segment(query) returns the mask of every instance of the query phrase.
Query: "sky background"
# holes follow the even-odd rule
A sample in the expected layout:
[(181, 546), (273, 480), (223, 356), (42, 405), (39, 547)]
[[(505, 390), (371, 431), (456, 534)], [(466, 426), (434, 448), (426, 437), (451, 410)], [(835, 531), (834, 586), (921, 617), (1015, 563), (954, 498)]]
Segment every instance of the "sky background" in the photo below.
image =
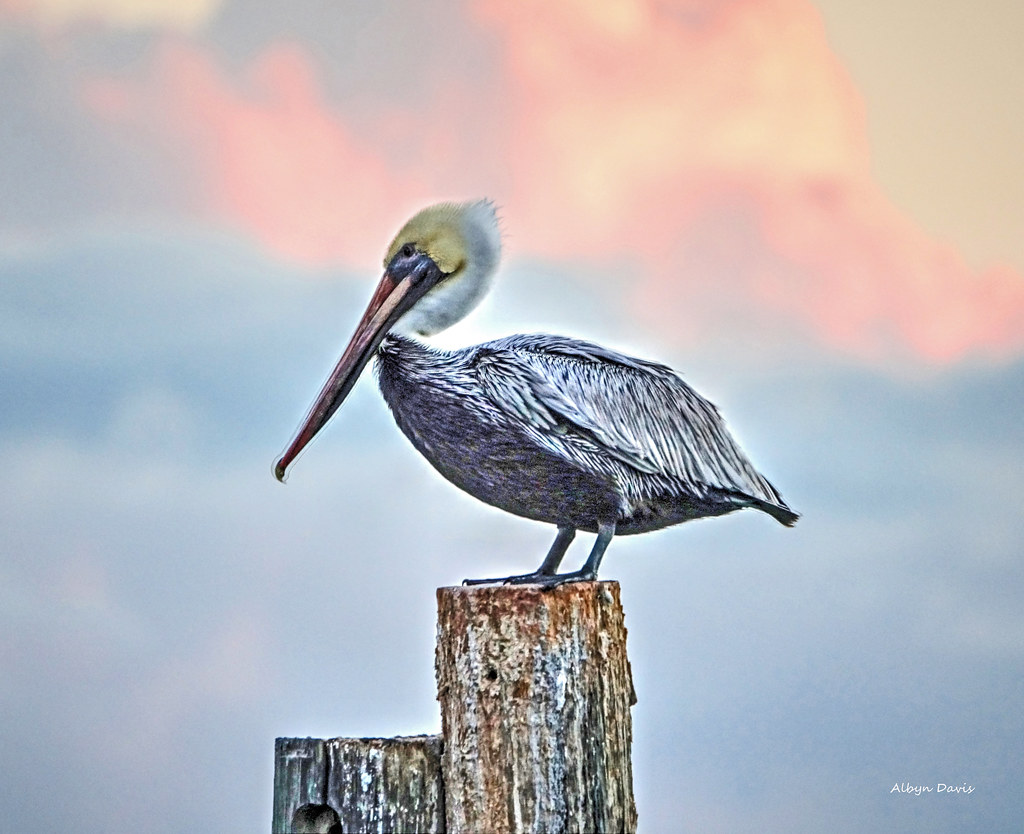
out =
[[(434, 3), (237, 0), (0, 0), (0, 495), (0, 810), (5, 831), (268, 831), (275, 736), (387, 736), (439, 730), (433, 678), (434, 587), (537, 566), (555, 531), (482, 505), (440, 479), (400, 435), (368, 374), (282, 488), (270, 472), (367, 302), (388, 240), (411, 212), (436, 199), (492, 197), (502, 215), (507, 263), (479, 312), (437, 340), (449, 346), (537, 330), (578, 336), (673, 365), (721, 408), (739, 440), (803, 518), (791, 531), (754, 512), (614, 541), (601, 575), (621, 582), (636, 689), (633, 756), (641, 831), (1013, 831), (1024, 816), (1019, 770), (1024, 751), (1024, 515), (1024, 422), (1024, 7), (1014, 0), (885, 3), (793, 0), (442, 0)], [(973, 786), (971, 795), (891, 793), (900, 784)], [(586, 536), (566, 562), (586, 556)]]

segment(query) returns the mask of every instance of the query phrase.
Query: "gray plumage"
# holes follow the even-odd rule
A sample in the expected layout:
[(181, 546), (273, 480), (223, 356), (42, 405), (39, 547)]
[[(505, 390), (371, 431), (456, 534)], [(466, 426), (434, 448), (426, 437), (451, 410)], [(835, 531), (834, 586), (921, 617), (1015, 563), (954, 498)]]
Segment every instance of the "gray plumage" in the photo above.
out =
[(549, 335), (517, 335), (455, 351), (440, 351), (393, 334), (384, 341), (377, 356), (380, 387), (402, 431), (443, 476), (485, 502), (527, 518), (595, 532), (603, 521), (614, 525), (618, 534), (645, 532), (695, 518), (724, 514), (747, 506), (763, 510), (789, 526), (797, 519), (773, 486), (757, 472), (729, 434), (716, 408), (664, 365), (630, 357), (588, 342)]

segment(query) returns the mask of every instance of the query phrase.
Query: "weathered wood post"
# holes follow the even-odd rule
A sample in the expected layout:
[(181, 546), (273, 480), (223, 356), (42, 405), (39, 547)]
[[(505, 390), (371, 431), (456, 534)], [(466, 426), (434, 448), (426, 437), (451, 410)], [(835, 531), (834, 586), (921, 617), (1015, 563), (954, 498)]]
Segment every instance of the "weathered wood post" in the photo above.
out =
[(273, 834), (335, 834), (353, 832), (446, 832), (450, 834), (566, 834), (635, 832), (637, 818), (632, 789), (630, 707), (635, 704), (618, 583), (610, 582), (571, 583), (546, 591), (531, 585), (439, 588), (436, 669), (443, 735), (392, 739), (280, 739), (276, 740)]
[(636, 814), (632, 788), (630, 707), (636, 701), (624, 642), (627, 635), (616, 582), (570, 583), (547, 591), (531, 585), (456, 587), (438, 589), (438, 637), (436, 667), (444, 744), (442, 761), (448, 834), (539, 832), (635, 832)]
[(391, 738), (277, 739), (275, 751), (275, 774), (273, 834), (318, 834), (415, 832), (419, 834), (442, 834), (445, 830), (443, 787), (440, 768), (442, 742), (437, 735)]

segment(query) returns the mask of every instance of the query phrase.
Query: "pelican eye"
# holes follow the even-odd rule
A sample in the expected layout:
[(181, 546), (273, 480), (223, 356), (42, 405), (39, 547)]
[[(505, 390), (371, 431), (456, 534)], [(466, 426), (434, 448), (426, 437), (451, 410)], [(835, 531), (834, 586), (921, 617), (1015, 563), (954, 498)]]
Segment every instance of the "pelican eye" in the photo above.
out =
[(405, 258), (411, 258), (416, 254), (416, 250), (415, 246), (411, 243), (406, 243), (401, 247), (400, 252), (401, 256)]

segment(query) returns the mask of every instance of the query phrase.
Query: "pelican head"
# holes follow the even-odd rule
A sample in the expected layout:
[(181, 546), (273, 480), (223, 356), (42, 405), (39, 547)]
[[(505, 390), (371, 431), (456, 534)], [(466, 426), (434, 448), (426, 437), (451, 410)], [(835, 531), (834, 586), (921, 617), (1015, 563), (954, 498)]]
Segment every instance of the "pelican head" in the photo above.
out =
[(384, 273), (350, 341), (285, 453), (276, 463), (274, 471), (277, 479), (283, 481), (288, 467), (342, 404), (363, 369), (388, 333), (431, 335), (443, 330), (460, 320), (474, 308), (487, 292), (500, 257), (500, 234), (493, 204), (485, 200), (464, 203), (440, 203), (421, 210), (406, 223), (391, 242), (384, 259)]

